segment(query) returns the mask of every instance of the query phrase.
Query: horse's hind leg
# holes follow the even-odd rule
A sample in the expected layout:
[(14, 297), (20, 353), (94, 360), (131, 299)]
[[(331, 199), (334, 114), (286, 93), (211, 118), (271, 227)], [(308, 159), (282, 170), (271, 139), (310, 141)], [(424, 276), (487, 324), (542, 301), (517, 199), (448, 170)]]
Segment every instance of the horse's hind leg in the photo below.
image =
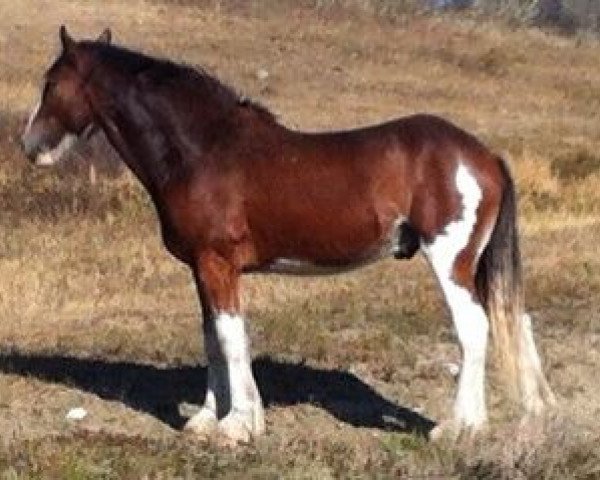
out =
[(481, 205), (483, 194), (475, 179), (464, 166), (459, 165), (456, 178), (456, 187), (462, 198), (462, 213), (459, 219), (452, 221), (431, 241), (423, 244), (423, 250), (429, 261), (443, 291), (460, 343), (463, 359), (451, 426), (456, 433), (463, 429), (474, 431), (480, 429), (487, 419), (484, 391), (485, 363), (489, 325), (488, 319), (475, 291), (475, 274), (477, 262), (494, 223), (479, 217), (479, 212), (486, 211), (491, 199), (486, 199), (486, 205)]
[(487, 419), (484, 390), (485, 364), (489, 324), (483, 308), (474, 294), (474, 285), (472, 275), (464, 273), (470, 270), (471, 258), (459, 259), (457, 254), (449, 252), (444, 244), (453, 241), (451, 237), (437, 240), (426, 248), (425, 251), (440, 284), (450, 311), (462, 351), (462, 365), (451, 425), (452, 430), (457, 433), (464, 429), (475, 431), (481, 428)]

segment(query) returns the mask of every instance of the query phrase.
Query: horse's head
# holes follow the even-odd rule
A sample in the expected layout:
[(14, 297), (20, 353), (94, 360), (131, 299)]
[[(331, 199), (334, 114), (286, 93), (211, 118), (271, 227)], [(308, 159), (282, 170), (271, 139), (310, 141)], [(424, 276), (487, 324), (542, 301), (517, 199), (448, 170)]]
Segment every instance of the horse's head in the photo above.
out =
[[(53, 165), (75, 144), (77, 138), (93, 127), (94, 117), (86, 90), (86, 84), (93, 70), (93, 59), (83, 51), (79, 43), (69, 36), (63, 25), (60, 29), (60, 38), (62, 45), (62, 52), (45, 74), (40, 99), (30, 116), (21, 140), (23, 149), (28, 158), (37, 165)], [(96, 41), (109, 43), (111, 34), (109, 30), (105, 30)]]

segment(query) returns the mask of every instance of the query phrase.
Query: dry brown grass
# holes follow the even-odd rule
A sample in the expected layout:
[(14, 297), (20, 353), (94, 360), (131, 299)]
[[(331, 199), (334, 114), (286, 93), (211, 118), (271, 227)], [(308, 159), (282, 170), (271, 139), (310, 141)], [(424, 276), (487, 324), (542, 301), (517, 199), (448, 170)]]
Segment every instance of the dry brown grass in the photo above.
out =
[[(7, 478), (306, 478), (436, 476), (443, 478), (599, 478), (599, 388), (596, 379), (600, 341), (600, 267), (596, 247), (600, 232), (599, 156), (600, 144), (598, 41), (564, 37), (457, 17), (397, 17), (391, 24), (378, 15), (343, 14), (343, 9), (314, 8), (314, 2), (268, 8), (268, 2), (212, 2), (196, 8), (188, 2), (60, 1), (0, 2), (0, 346), (0, 429), (3, 433), (0, 466)], [(199, 401), (205, 370), (195, 366), (202, 357), (196, 299), (188, 273), (163, 252), (148, 198), (128, 175), (115, 179), (101, 174), (97, 185), (89, 186), (86, 172), (66, 167), (52, 171), (30, 169), (17, 150), (16, 138), (21, 122), (37, 94), (39, 78), (57, 50), (57, 27), (64, 22), (78, 35), (93, 35), (110, 25), (118, 42), (152, 53), (203, 65), (280, 114), (282, 121), (306, 129), (339, 128), (365, 124), (416, 111), (430, 111), (451, 118), (511, 158), (520, 191), (528, 299), (549, 377), (559, 396), (559, 410), (536, 432), (519, 430), (493, 374), (489, 390), (492, 423), (491, 434), (474, 445), (430, 445), (418, 437), (377, 427), (372, 415), (398, 413), (387, 403), (419, 409), (436, 419), (443, 418), (451, 404), (454, 380), (442, 365), (460, 358), (436, 285), (423, 260), (385, 262), (352, 274), (316, 279), (249, 277), (243, 293), (250, 319), (260, 387), (268, 402), (268, 434), (254, 445), (231, 452), (185, 438), (173, 427), (178, 425), (177, 403)], [(91, 414), (79, 424), (65, 421), (67, 408), (83, 405)], [(266, 81), (256, 77), (260, 68), (270, 72)]]

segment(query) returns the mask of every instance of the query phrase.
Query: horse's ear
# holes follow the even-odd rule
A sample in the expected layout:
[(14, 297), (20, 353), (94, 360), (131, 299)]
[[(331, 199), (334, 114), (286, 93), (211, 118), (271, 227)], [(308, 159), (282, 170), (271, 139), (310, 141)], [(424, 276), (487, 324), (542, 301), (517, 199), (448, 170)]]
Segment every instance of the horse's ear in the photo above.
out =
[(97, 39), (97, 41), (101, 43), (110, 44), (112, 39), (112, 34), (110, 29), (106, 28), (100, 35)]
[(62, 45), (65, 52), (71, 51), (75, 44), (75, 40), (71, 37), (67, 31), (65, 26), (61, 25), (59, 34)]

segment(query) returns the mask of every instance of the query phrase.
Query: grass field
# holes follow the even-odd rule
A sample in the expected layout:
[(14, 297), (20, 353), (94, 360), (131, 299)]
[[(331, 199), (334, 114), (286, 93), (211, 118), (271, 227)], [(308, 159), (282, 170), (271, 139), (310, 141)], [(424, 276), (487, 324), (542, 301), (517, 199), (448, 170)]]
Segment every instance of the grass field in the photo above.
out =
[[(600, 478), (600, 387), (597, 379), (600, 362), (600, 97), (599, 40), (584, 35), (566, 37), (458, 16), (383, 16), (326, 2), (186, 2), (0, 0), (0, 469), (3, 478), (319, 478)], [(491, 424), (487, 435), (467, 445), (432, 444), (405, 430), (444, 418), (453, 403), (455, 380), (446, 367), (460, 358), (451, 324), (432, 276), (422, 257), (408, 262), (386, 261), (353, 273), (328, 278), (247, 277), (243, 295), (250, 322), (257, 380), (267, 407), (267, 434), (251, 445), (231, 450), (200, 442), (179, 432), (186, 412), (201, 401), (205, 377), (198, 308), (190, 275), (162, 249), (150, 201), (131, 176), (99, 174), (96, 184), (90, 184), (87, 169), (68, 164), (54, 170), (32, 168), (20, 154), (16, 140), (38, 93), (40, 78), (58, 50), (58, 27), (64, 22), (77, 37), (94, 36), (110, 25), (117, 43), (204, 67), (277, 113), (282, 122), (301, 129), (318, 130), (363, 125), (418, 111), (441, 114), (476, 134), (511, 160), (519, 189), (527, 297), (547, 375), (559, 398), (559, 407), (532, 431), (519, 430), (514, 405), (507, 401), (491, 364), (488, 390)], [(82, 406), (89, 412), (82, 421), (65, 420), (70, 408)]]

